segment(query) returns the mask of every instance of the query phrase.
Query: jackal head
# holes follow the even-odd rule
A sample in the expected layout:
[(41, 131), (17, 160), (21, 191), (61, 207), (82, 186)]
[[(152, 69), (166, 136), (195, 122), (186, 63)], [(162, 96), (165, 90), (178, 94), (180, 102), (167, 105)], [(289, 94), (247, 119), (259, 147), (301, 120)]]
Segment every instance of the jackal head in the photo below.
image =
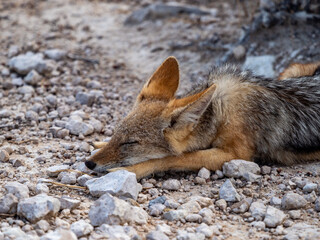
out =
[(177, 60), (173, 57), (168, 57), (146, 83), (138, 96), (135, 104), (132, 110), (119, 124), (115, 129), (114, 134), (109, 142), (89, 159), (86, 163), (87, 167), (98, 172), (104, 172), (110, 168), (120, 167), (132, 165), (152, 159), (181, 154), (192, 145), (196, 145), (198, 143), (191, 143), (192, 139), (192, 134), (202, 115), (210, 104), (215, 86), (213, 86), (199, 93), (180, 99), (174, 98), (179, 85), (179, 68)]

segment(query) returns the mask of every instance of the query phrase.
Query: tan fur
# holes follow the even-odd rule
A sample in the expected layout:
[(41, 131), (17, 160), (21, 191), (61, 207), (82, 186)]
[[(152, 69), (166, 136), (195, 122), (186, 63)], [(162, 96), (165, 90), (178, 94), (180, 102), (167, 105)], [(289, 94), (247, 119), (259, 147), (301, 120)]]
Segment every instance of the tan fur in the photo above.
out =
[(293, 63), (281, 73), (280, 72), (279, 79), (280, 80), (299, 77), (304, 76), (312, 76), (318, 67), (320, 67), (320, 62), (315, 62), (317, 63), (300, 64), (302, 63)]
[[(97, 167), (105, 167), (101, 170), (113, 171), (123, 169), (134, 172), (140, 178), (156, 172), (171, 170), (199, 170), (202, 166), (214, 171), (220, 169), (224, 163), (233, 159), (255, 160), (257, 147), (274, 148), (278, 151), (269, 151), (267, 156), (287, 163), (294, 162), (300, 159), (319, 159), (319, 151), (311, 154), (298, 154), (287, 150), (277, 149), (279, 145), (277, 141), (282, 137), (281, 132), (286, 128), (291, 116), (280, 111), (271, 111), (277, 118), (272, 126), (267, 125), (266, 120), (261, 120), (261, 107), (269, 107), (269, 100), (274, 96), (263, 86), (250, 81), (243, 81), (248, 78), (247, 73), (234, 74), (231, 68), (229, 72), (211, 77), (215, 80), (205, 89), (195, 94), (178, 99), (174, 97), (179, 84), (179, 69), (177, 61), (174, 57), (169, 57), (155, 72), (144, 86), (139, 95), (133, 109), (115, 130), (114, 135), (108, 143), (98, 142), (94, 143), (94, 147), (101, 149), (89, 159), (96, 164), (95, 171)], [(279, 79), (283, 79), (308, 75), (313, 75), (320, 63), (312, 64), (293, 64), (280, 75)], [(271, 141), (257, 146), (257, 140), (274, 139), (275, 145), (268, 145)], [(269, 130), (274, 126), (278, 127), (281, 131), (274, 131), (271, 136)], [(285, 81), (275, 81), (269, 83), (285, 83)], [(258, 101), (264, 97), (263, 102)], [(269, 120), (270, 115), (266, 114)], [(274, 137), (275, 133), (279, 134)]]
[(173, 57), (168, 57), (162, 64), (155, 72), (148, 81), (145, 85), (138, 97), (140, 101), (146, 98), (165, 99), (165, 100), (173, 98), (175, 93), (178, 88), (179, 84), (179, 68), (177, 60)]

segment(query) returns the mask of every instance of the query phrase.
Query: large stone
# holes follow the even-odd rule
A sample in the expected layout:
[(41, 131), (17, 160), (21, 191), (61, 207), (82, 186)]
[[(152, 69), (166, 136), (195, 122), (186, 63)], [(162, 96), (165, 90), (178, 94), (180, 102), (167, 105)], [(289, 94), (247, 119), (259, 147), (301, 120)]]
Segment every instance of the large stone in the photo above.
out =
[(78, 135), (82, 134), (82, 135), (86, 136), (92, 134), (94, 132), (94, 128), (90, 124), (80, 121), (75, 120), (71, 120), (67, 122), (65, 127), (69, 130), (71, 134)]
[(184, 219), (186, 216), (188, 214), (186, 210), (180, 209), (178, 210), (171, 210), (167, 212), (166, 211), (163, 215), (164, 219), (168, 220), (169, 221), (175, 221)]
[(81, 202), (79, 200), (71, 198), (71, 197), (66, 196), (62, 196), (59, 200), (61, 205), (61, 209), (68, 209), (72, 210), (76, 208), (80, 205)]
[(76, 101), (83, 105), (85, 105), (92, 106), (96, 99), (95, 95), (86, 93), (84, 92), (78, 92), (76, 95)]
[(71, 226), (70, 230), (75, 233), (75, 234), (78, 238), (84, 236), (85, 236), (89, 234), (93, 231), (93, 226), (85, 221), (86, 220), (80, 220), (71, 224)]
[(227, 179), (223, 185), (221, 187), (219, 191), (219, 195), (220, 199), (224, 199), (225, 201), (230, 202), (240, 201), (240, 195), (239, 195), (229, 179)]
[(163, 189), (170, 190), (179, 190), (181, 188), (181, 184), (180, 183), (177, 179), (171, 179), (164, 181), (162, 187)]
[(225, 176), (230, 177), (239, 178), (243, 177), (249, 178), (246, 176), (245, 175), (249, 173), (256, 174), (260, 174), (260, 168), (256, 163), (248, 161), (242, 160), (231, 160), (230, 162), (226, 162), (223, 166), (223, 172)]
[(112, 196), (107, 193), (102, 196), (91, 206), (89, 214), (90, 221), (93, 226), (99, 226), (105, 223), (113, 225), (129, 223), (134, 224), (146, 224), (148, 219), (148, 215), (141, 207), (132, 206), (125, 201)]
[(317, 184), (313, 183), (308, 183), (303, 187), (303, 191), (309, 193), (313, 192), (311, 191), (316, 191), (318, 186)]
[(44, 235), (39, 239), (41, 240), (75, 240), (79, 239), (77, 237), (72, 231), (59, 228), (59, 229), (56, 230), (48, 233)]
[(198, 213), (201, 209), (201, 207), (198, 202), (194, 200), (191, 200), (187, 202), (178, 207), (178, 210), (183, 210), (187, 212), (188, 214), (193, 213)]
[(298, 209), (302, 208), (306, 206), (307, 202), (302, 196), (296, 193), (290, 192), (289, 191), (282, 199), (281, 206), (282, 208), (287, 210)]
[(19, 55), (10, 59), (9, 64), (10, 69), (11, 69), (20, 74), (24, 75), (28, 74), (31, 70), (35, 70), (40, 73), (43, 73), (49, 70), (48, 65), (44, 59), (42, 54), (35, 54), (31, 52), (27, 52), (29, 53)]
[(159, 231), (153, 231), (149, 232), (146, 236), (146, 240), (169, 240), (169, 239), (163, 232)]
[(271, 206), (268, 206), (266, 210), (264, 222), (268, 228), (269, 227), (274, 228), (281, 224), (282, 224), (286, 217), (286, 215), (282, 212), (284, 211), (278, 210), (278, 209)]
[(29, 190), (27, 186), (22, 184), (18, 182), (9, 182), (4, 186), (7, 191), (7, 193), (10, 193), (14, 195), (20, 200), (29, 197)]
[(297, 223), (290, 227), (286, 229), (287, 234), (285, 235), (283, 239), (286, 240), (296, 240), (300, 239), (311, 240), (320, 239), (320, 230), (319, 226), (313, 225), (309, 225), (306, 223), (302, 223)]
[(96, 197), (99, 197), (106, 193), (110, 193), (112, 195), (122, 198), (131, 198), (136, 200), (140, 189), (136, 179), (136, 175), (134, 173), (123, 170), (119, 170), (121, 171), (112, 172), (103, 176), (99, 178), (94, 178), (85, 182), (91, 194)]
[(96, 227), (95, 237), (91, 239), (117, 239), (126, 240), (141, 239), (141, 238), (137, 233), (135, 229), (131, 226), (125, 226), (113, 225), (111, 226), (107, 224), (104, 224), (97, 228)]
[(3, 162), (8, 162), (9, 160), (9, 153), (8, 152), (4, 150), (0, 150), (0, 161)]
[(249, 211), (251, 212), (252, 217), (253, 217), (258, 221), (260, 221), (264, 219), (266, 211), (266, 207), (263, 202), (258, 201), (257, 202), (253, 202), (250, 207)]
[(185, 239), (192, 240), (203, 240), (205, 239), (205, 235), (203, 233), (199, 232), (194, 233), (190, 232), (187, 232), (186, 230), (178, 230), (177, 233), (178, 231), (176, 239), (179, 240), (187, 240)]
[(258, 75), (270, 78), (272, 78), (275, 76), (275, 72), (273, 68), (273, 64), (275, 61), (275, 57), (271, 55), (265, 55), (261, 56), (247, 56), (245, 62), (243, 66), (243, 69), (247, 69), (252, 71), (255, 75)]
[(17, 209), (18, 199), (17, 197), (10, 193), (9, 193), (3, 197), (0, 201), (0, 213), (7, 213), (11, 214), (12, 213), (16, 213)]
[(48, 196), (44, 194), (40, 194), (33, 197), (28, 198), (21, 200), (18, 204), (18, 212), (17, 210), (18, 215), (25, 217), (28, 220), (33, 223), (39, 221), (40, 219), (48, 217), (53, 216), (60, 210), (60, 201), (54, 197)]
[(203, 168), (200, 169), (198, 173), (198, 177), (200, 177), (204, 179), (209, 179), (210, 177), (210, 173), (211, 175), (210, 170), (207, 169), (203, 167)]

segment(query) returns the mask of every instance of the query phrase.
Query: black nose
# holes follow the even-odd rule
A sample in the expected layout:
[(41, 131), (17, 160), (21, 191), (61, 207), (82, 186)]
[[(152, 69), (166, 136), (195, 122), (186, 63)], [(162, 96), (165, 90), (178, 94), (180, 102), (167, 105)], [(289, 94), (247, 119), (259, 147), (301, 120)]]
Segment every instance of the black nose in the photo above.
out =
[(96, 163), (95, 163), (91, 161), (86, 161), (85, 163), (86, 167), (92, 170), (96, 167)]

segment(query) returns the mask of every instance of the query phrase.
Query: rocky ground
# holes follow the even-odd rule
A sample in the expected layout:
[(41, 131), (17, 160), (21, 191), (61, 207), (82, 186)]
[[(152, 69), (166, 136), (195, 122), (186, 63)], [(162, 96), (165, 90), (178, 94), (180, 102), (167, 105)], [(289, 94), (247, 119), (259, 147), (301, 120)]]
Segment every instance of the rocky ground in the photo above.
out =
[[(59, 0), (55, 1), (0, 1), (0, 8), (0, 186), (0, 239), (93, 239), (320, 239), (320, 184), (320, 163), (314, 163), (289, 167), (279, 166), (263, 166), (239, 160), (225, 164), (222, 171), (211, 172), (203, 168), (197, 173), (172, 173), (158, 174), (136, 181), (134, 174), (121, 171), (98, 177), (84, 166), (84, 160), (93, 152), (92, 141), (108, 141), (112, 134), (114, 126), (130, 109), (139, 90), (147, 78), (168, 55), (175, 55), (180, 62), (182, 82), (180, 88), (181, 93), (204, 79), (214, 64), (218, 64), (228, 51), (232, 53), (228, 61), (240, 64), (268, 77), (274, 77), (292, 61), (305, 62), (319, 60), (320, 52), (320, 28), (318, 23), (285, 22), (270, 28), (263, 28), (252, 33), (249, 40), (239, 45), (234, 45), (242, 34), (240, 26), (251, 22), (240, 7), (233, 7), (234, 1), (201, 1), (190, 8), (166, 9), (165, 14), (156, 7), (147, 7), (150, 1), (88, 1)], [(194, 1), (178, 1), (184, 6)], [(255, 7), (249, 5), (249, 16)]]

